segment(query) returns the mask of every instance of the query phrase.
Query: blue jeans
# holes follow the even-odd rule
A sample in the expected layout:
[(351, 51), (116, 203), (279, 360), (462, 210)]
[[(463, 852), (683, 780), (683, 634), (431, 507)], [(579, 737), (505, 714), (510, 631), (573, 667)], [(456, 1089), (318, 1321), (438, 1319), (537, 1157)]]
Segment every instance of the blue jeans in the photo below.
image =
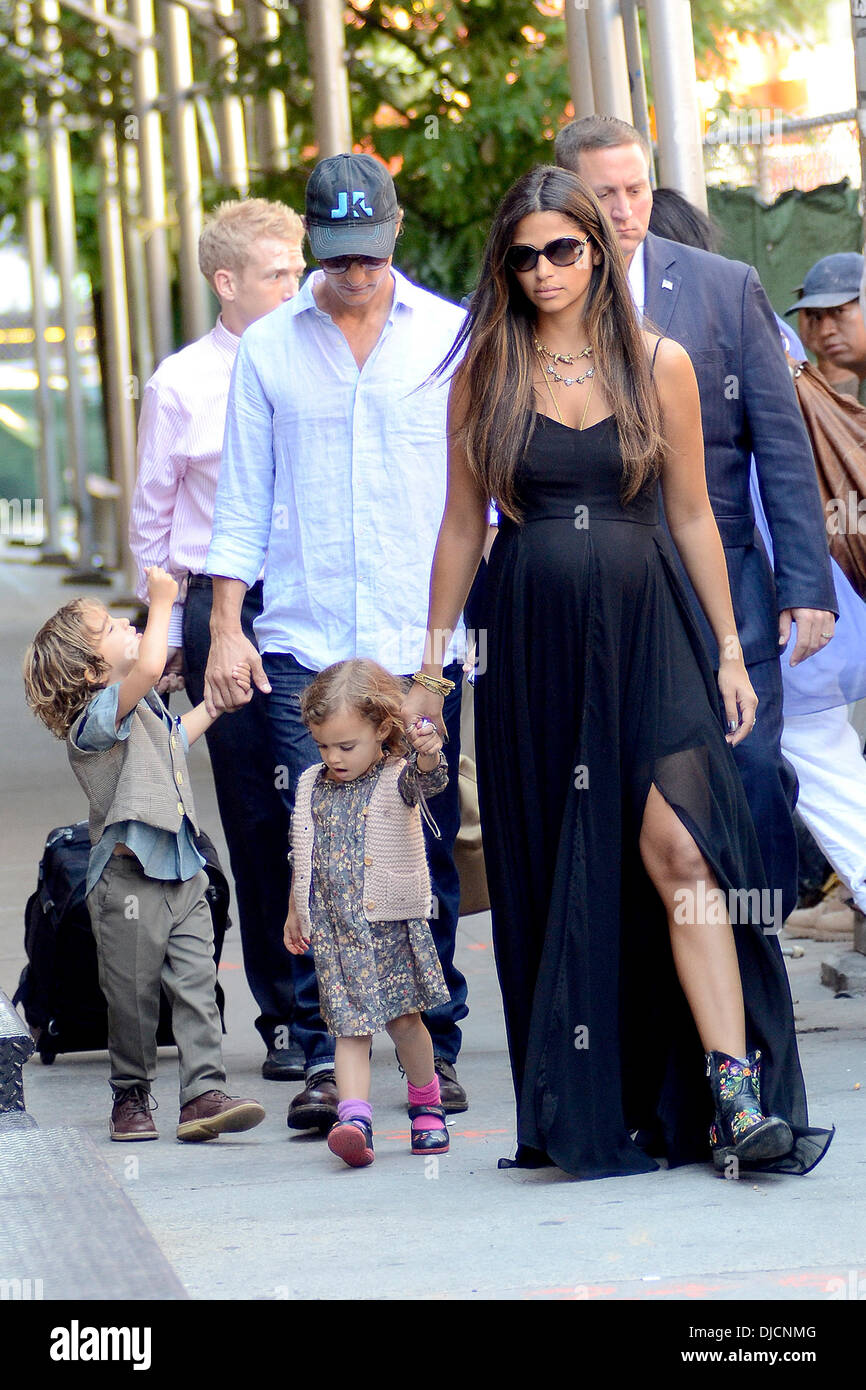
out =
[[(460, 690), (463, 668), (456, 663), (445, 670), (456, 686), (446, 700), (443, 712), (449, 740), (445, 747), (449, 773), (449, 786), (431, 802), (431, 811), (442, 834), (439, 841), (424, 826), (434, 899), (434, 913), (430, 925), (451, 1001), (423, 1015), (437, 1056), (454, 1065), (462, 1042), (458, 1022), (467, 1016), (467, 982), (453, 963), (459, 910), (459, 879), (452, 855), (459, 824), (458, 780), (460, 749)], [(279, 773), (278, 784), (289, 816), (294, 808), (295, 791), (301, 772), (322, 759), (300, 716), (299, 695), (317, 674), (301, 666), (291, 654), (264, 653), (263, 664), (272, 689), (267, 705), (274, 754)], [(321, 1018), (312, 953), (295, 957), (295, 1012), (292, 1032), (304, 1049), (308, 1067), (321, 1064), (334, 1056), (334, 1041)]]
[[(218, 719), (206, 733), (220, 817), (227, 843), (237, 903), (246, 978), (261, 1013), (255, 1023), (267, 1048), (288, 1045), (294, 1014), (295, 996), (293, 959), (284, 946), (283, 932), (288, 900), (289, 877), (287, 859), (288, 823), (283, 804), (274, 784), (274, 770), (266, 708), (268, 699), (256, 691), (251, 702), (236, 712)], [(183, 648), (187, 694), (194, 705), (203, 699), (204, 677), (210, 646), (212, 583), (207, 576), (191, 576), (184, 613)], [(262, 586), (260, 581), (247, 591), (241, 611), (244, 634), (254, 642), (253, 623), (262, 610)]]

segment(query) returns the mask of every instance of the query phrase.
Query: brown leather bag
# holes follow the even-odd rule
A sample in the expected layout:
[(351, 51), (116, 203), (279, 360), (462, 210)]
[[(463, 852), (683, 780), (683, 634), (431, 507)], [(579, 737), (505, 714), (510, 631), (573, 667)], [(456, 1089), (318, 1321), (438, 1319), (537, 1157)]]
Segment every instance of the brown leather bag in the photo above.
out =
[(797, 362), (789, 358), (798, 400), (813, 450), (830, 552), (860, 597), (866, 599), (866, 444), (866, 409), (853, 397), (837, 393), (809, 362)]

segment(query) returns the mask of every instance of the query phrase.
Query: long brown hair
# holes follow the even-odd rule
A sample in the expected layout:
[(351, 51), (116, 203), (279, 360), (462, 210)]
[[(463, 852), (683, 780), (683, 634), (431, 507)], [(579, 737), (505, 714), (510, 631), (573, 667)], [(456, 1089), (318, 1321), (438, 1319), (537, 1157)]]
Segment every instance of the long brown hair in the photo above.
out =
[(632, 500), (650, 478), (658, 475), (664, 455), (660, 405), (627, 279), (625, 263), (615, 233), (591, 190), (577, 175), (554, 166), (538, 166), (518, 180), (504, 197), (487, 238), (478, 285), (459, 335), (437, 372), (444, 373), (466, 352), (455, 373), (469, 400), (461, 438), (472, 474), (487, 496), (495, 498), (500, 511), (517, 522), (521, 519), (514, 475), (534, 431), (537, 416), (533, 378), (537, 355), (533, 345), (536, 311), (504, 261), (519, 220), (533, 213), (552, 211), (574, 220), (601, 253), (600, 263), (593, 268), (584, 308), (584, 327), (618, 427), (623, 461), (622, 501)]

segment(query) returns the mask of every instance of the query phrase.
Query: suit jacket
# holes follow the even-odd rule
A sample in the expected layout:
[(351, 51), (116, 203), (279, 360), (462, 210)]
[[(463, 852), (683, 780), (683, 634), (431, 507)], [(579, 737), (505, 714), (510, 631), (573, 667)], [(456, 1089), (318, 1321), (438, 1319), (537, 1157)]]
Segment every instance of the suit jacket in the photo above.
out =
[[(645, 322), (681, 344), (692, 359), (700, 394), (708, 491), (725, 551), (737, 627), (747, 663), (778, 657), (778, 612), (798, 606), (837, 611), (828, 547), (813, 457), (772, 310), (755, 269), (747, 265), (648, 233), (645, 240)], [(775, 577), (756, 526), (749, 491), (751, 454), (774, 547)], [(710, 652), (718, 650), (696, 595), (685, 581)]]

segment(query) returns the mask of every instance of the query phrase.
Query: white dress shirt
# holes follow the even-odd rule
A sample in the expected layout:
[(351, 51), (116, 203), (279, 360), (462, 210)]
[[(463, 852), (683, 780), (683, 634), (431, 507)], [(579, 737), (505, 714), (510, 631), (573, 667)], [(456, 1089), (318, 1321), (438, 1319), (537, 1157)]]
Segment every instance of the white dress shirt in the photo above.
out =
[[(298, 296), (246, 329), (238, 351), (231, 385), (213, 535), (205, 572), (253, 583), (264, 560), (264, 609), (255, 626), (260, 651), (290, 654), (312, 671), (352, 656), (372, 657), (397, 674), (416, 670), (425, 649), (430, 572), (446, 494), (446, 417), (449, 380), (426, 381), (449, 350), (465, 316), (462, 310), (416, 286), (394, 270), (395, 291), (391, 311), (376, 346), (360, 370), (340, 329), (316, 303), (313, 290), (323, 273), (308, 277)], [(462, 630), (443, 654), (431, 653), (431, 659), (463, 659)]]
[(645, 312), (646, 293), (645, 284), (645, 243), (641, 241), (634, 253), (627, 271), (629, 283), (633, 299), (639, 315), (643, 319)]
[(170, 572), (180, 586), (178, 601), (173, 605), (168, 634), (169, 646), (181, 646), (183, 603), (187, 573), (203, 573), (211, 534), (225, 422), (226, 405), (232, 369), (240, 340), (218, 319), (210, 333), (162, 361), (144, 389), (138, 434), (138, 473), (130, 514), (130, 546), (138, 567), (137, 595), (143, 600), (148, 596), (144, 568), (156, 564)]

